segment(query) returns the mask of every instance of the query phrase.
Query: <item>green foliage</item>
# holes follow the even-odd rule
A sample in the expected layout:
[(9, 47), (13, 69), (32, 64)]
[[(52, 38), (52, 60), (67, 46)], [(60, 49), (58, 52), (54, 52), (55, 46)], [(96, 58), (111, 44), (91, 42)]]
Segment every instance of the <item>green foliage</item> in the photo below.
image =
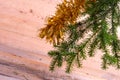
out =
[[(87, 14), (90, 16), (85, 20), (75, 24), (70, 24), (66, 30), (66, 33), (68, 37), (58, 45), (54, 45), (54, 48), (55, 46), (56, 50), (51, 51), (48, 53), (52, 58), (53, 59), (50, 67), (50, 70), (54, 70), (55, 67), (61, 67), (63, 62), (66, 62), (67, 67), (66, 68), (66, 72), (70, 72), (71, 69), (73, 65), (77, 64), (79, 68), (80, 66), (81, 68), (81, 61), (86, 59), (87, 55), (91, 56), (90, 57), (95, 55), (95, 50), (98, 49), (102, 50), (104, 52), (100, 54), (104, 55), (102, 57), (103, 62), (102, 65), (102, 66), (104, 69), (108, 67), (109, 66), (114, 66), (118, 68), (120, 68), (120, 40), (118, 39), (117, 32), (117, 27), (120, 26), (120, 9), (119, 4), (120, 6), (120, 0), (96, 0), (96, 2), (92, 2), (88, 1), (87, 4), (86, 11), (83, 15)], [(85, 35), (89, 33), (90, 31), (90, 35), (86, 37)], [(80, 41), (83, 40), (82, 42)]]

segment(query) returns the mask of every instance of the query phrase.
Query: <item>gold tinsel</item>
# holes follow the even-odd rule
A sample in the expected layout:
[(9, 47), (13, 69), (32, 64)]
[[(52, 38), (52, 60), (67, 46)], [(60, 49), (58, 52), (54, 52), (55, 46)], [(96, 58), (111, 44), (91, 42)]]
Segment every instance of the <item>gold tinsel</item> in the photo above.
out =
[(54, 44), (59, 44), (59, 42), (63, 40), (64, 31), (67, 27), (67, 25), (76, 23), (76, 20), (79, 15), (83, 12), (85, 11), (85, 0), (63, 0), (63, 2), (57, 6), (57, 10), (54, 16), (48, 18), (46, 27), (45, 27), (41, 29), (40, 30), (39, 37), (42, 38), (46, 38), (46, 40)]

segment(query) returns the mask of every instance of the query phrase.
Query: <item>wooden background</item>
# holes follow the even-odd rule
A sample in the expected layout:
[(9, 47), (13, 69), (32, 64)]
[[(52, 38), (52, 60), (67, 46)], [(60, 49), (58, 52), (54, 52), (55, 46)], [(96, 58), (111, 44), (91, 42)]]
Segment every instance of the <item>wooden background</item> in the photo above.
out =
[(84, 60), (83, 68), (77, 69), (79, 68), (73, 67), (73, 73), (69, 74), (64, 73), (64, 68), (65, 67), (56, 69), (52, 74), (49, 70), (50, 58), (47, 54), (48, 51), (53, 49), (52, 46), (43, 39), (39, 39), (38, 35), (38, 31), (40, 28), (45, 26), (45, 22), (47, 18), (47, 16), (53, 15), (54, 14), (56, 5), (61, 1), (59, 0), (0, 0), (0, 80), (120, 80), (120, 70), (115, 70), (114, 68), (110, 67), (110, 69), (106, 70), (102, 70), (100, 67), (101, 63), (100, 56), (101, 52), (100, 51), (96, 51), (97, 54), (95, 58), (90, 58), (85, 61)]

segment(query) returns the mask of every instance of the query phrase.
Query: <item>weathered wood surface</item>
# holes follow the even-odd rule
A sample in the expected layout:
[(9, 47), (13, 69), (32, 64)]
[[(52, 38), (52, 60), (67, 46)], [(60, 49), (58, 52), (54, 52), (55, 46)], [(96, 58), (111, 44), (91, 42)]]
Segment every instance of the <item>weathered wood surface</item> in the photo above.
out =
[(53, 49), (51, 45), (45, 41), (38, 38), (38, 29), (42, 27), (44, 27), (46, 18), (48, 18), (45, 16), (48, 16), (54, 13), (56, 4), (57, 4), (59, 0), (0, 0), (0, 80), (120, 80), (120, 71), (115, 69), (111, 68), (105, 71), (100, 69), (100, 64), (101, 62), (99, 58), (100, 58), (100, 52), (101, 51), (95, 52), (99, 54), (94, 58), (91, 58), (86, 61), (81, 69), (73, 68), (75, 70), (70, 74), (68, 74), (64, 73), (64, 69), (58, 69), (54, 72), (52, 74), (49, 70), (49, 64), (51, 59), (47, 56), (47, 52), (52, 49)]

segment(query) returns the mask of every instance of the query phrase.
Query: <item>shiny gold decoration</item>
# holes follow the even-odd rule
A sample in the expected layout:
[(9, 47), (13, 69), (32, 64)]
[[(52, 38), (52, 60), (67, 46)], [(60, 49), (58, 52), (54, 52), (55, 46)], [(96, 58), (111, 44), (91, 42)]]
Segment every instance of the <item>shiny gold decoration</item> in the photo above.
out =
[(85, 11), (85, 0), (63, 0), (63, 1), (62, 3), (58, 5), (57, 10), (54, 16), (48, 18), (46, 27), (45, 27), (41, 29), (40, 30), (39, 37), (42, 38), (46, 38), (46, 40), (54, 44), (59, 44), (59, 42), (63, 40), (63, 38), (64, 32), (67, 27), (67, 25), (76, 23), (76, 20), (78, 16), (80, 16), (81, 13)]

